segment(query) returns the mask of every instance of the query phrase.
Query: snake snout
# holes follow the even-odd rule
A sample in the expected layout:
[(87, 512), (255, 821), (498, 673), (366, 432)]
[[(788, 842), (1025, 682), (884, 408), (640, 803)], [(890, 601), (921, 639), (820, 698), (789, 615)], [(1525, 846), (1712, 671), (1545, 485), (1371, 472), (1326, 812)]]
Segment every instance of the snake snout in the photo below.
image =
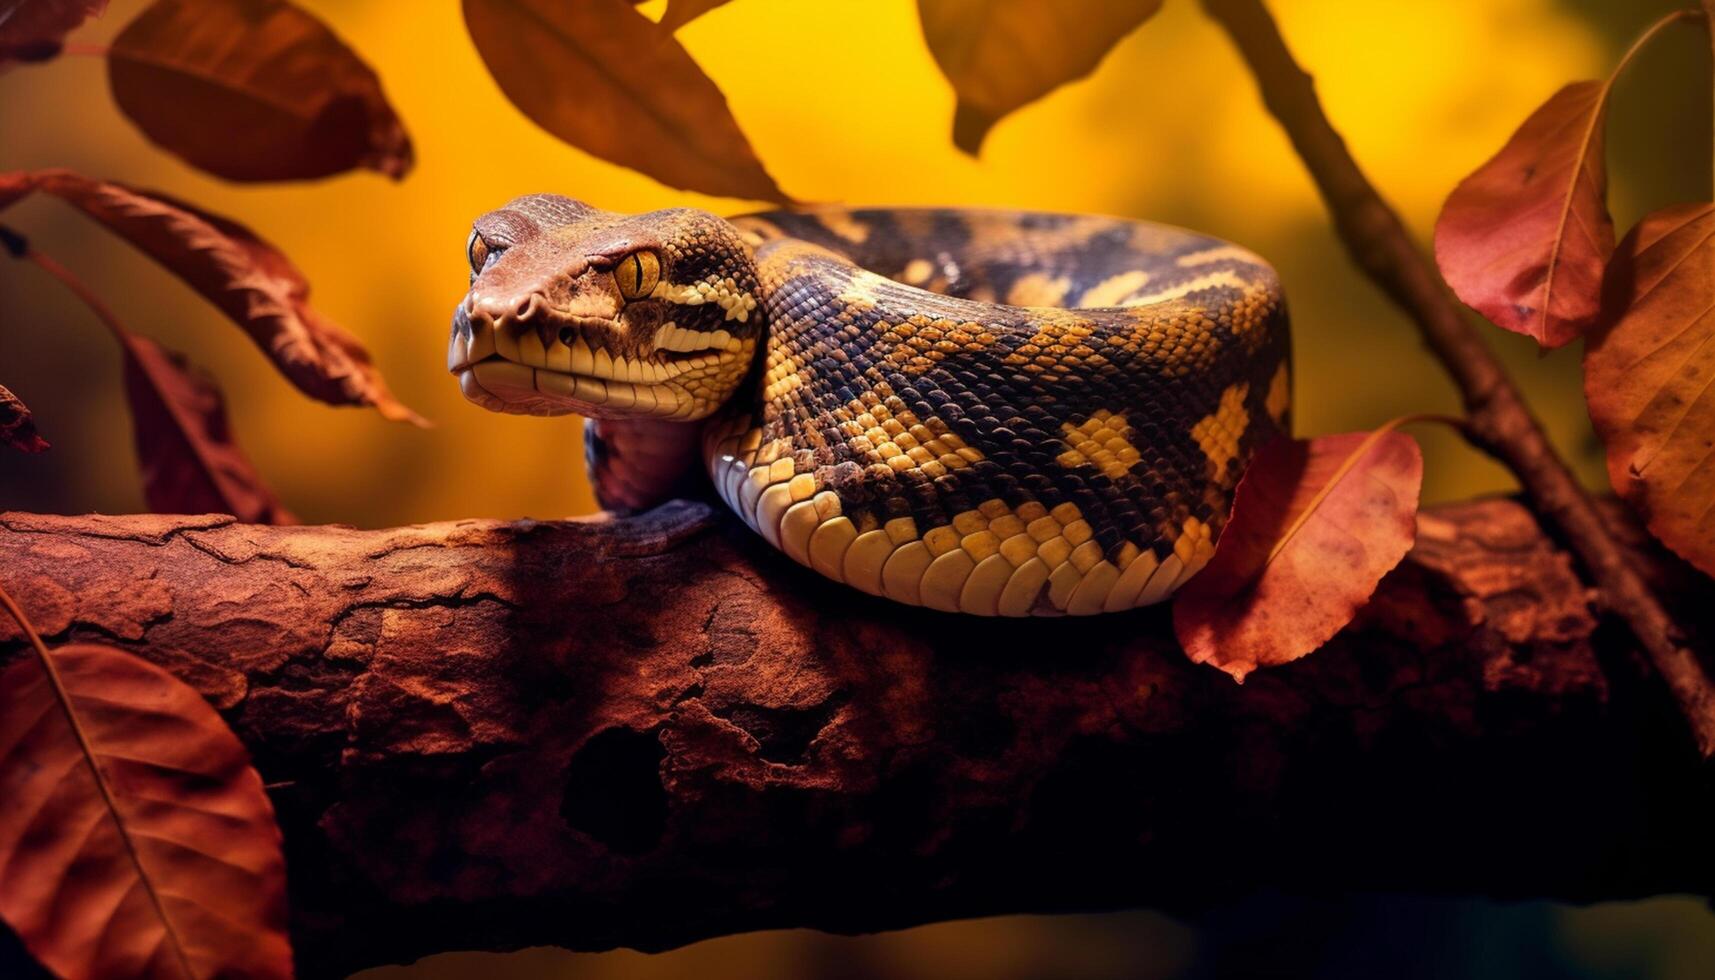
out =
[(533, 291), (522, 296), (488, 293), (472, 293), (464, 302), (464, 313), (474, 328), (486, 327), (491, 330), (510, 324), (519, 324), (540, 318), (550, 305), (540, 293)]

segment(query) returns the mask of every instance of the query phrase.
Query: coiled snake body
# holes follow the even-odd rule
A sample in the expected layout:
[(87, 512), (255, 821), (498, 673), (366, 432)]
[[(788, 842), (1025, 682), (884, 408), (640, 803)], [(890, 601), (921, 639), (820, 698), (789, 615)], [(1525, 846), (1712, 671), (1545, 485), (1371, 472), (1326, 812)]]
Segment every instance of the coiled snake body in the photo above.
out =
[(718, 493), (758, 534), (808, 568), (867, 592), (941, 610), (1004, 616), (1082, 614), (1128, 609), (1162, 600), (1206, 563), (1251, 452), (1287, 428), (1289, 389), (1287, 317), (1275, 273), (1248, 250), (1181, 229), (1108, 218), (1021, 212), (933, 209), (781, 211), (727, 220), (686, 208), (632, 216), (603, 212), (563, 197), (536, 194), (478, 218), (469, 244), (473, 284), (455, 316), (448, 360), (468, 399), (500, 412), (586, 415), (590, 471), (604, 505), (645, 506), (668, 496), (699, 453)]

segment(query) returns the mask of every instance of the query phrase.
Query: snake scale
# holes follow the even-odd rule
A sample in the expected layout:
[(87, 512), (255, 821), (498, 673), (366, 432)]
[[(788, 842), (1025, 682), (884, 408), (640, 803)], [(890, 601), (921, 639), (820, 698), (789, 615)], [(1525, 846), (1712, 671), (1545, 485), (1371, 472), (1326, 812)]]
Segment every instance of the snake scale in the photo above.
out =
[(1255, 448), (1287, 430), (1290, 385), (1287, 314), (1275, 272), (1249, 250), (1187, 230), (1112, 218), (998, 210), (829, 208), (724, 218), (689, 208), (623, 216), (554, 195), (531, 195), (478, 218), (468, 243), (472, 285), (454, 316), (448, 362), (468, 399), (497, 412), (586, 416), (587, 460), (603, 505), (646, 507), (680, 489), (699, 456), (719, 496), (767, 542), (823, 576), (908, 604), (979, 615), (1076, 615), (1128, 609), (1164, 600), (1209, 559), (1240, 476)]

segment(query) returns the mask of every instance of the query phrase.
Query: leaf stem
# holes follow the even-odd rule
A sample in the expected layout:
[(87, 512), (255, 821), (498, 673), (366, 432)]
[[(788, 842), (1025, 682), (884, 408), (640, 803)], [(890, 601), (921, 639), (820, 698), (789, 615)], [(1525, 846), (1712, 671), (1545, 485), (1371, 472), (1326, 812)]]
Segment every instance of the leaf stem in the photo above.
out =
[[(1473, 443), (1510, 468), (1536, 512), (1557, 528), (1597, 588), (1604, 608), (1627, 624), (1675, 698), (1704, 760), (1715, 756), (1715, 684), (1637, 568), (1636, 559), (1609, 529), (1605, 517), (1559, 456), (1502, 365), (1452, 297), (1438, 273), (1400, 219), (1361, 170), (1320, 104), (1312, 79), (1295, 60), (1263, 0), (1202, 0), (1203, 9), (1227, 31), (1257, 82), (1266, 107), (1283, 128), (1320, 191), (1338, 233), (1358, 267), (1415, 322), (1423, 338), (1460, 389), (1467, 414), (1466, 432)], [(1663, 20), (1669, 23), (1690, 14), (1682, 13)], [(1658, 23), (1639, 43), (1666, 24)]]
[(132, 864), (149, 897), (186, 980), (191, 980), (195, 977), (182, 942), (166, 910), (162, 899), (142, 862), (134, 840), (121, 815), (111, 788), (97, 761), (93, 745), (72, 704), (71, 696), (52, 656), (34, 625), (11, 594), (0, 585), (0, 603), (26, 636), (73, 734), (107, 811), (114, 824)]
[[(1696, 8), (1682, 8), (1665, 15), (1652, 24), (1636, 37), (1613, 68), (1604, 84), (1604, 89), (1611, 88), (1617, 78), (1625, 70), (1640, 51), (1663, 30), (1674, 23), (1687, 20), (1706, 20), (1707, 16), (1704, 10)], [(1700, 0), (1707, 5), (1711, 0)]]
[(0, 245), (15, 258), (31, 262), (60, 282), (83, 302), (97, 317), (121, 345), (128, 348), (132, 336), (119, 321), (116, 315), (95, 292), (65, 266), (31, 246), (26, 238), (5, 225), (0, 225)]

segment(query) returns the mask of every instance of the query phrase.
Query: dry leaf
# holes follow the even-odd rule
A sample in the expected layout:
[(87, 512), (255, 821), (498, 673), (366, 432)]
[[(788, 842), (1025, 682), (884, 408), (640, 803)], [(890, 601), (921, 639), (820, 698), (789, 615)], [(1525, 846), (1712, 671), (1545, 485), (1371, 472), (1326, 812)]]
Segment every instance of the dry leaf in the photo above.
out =
[(285, 0), (157, 0), (131, 21), (113, 42), (109, 54), (110, 83), (115, 101), (152, 141), (202, 170), (235, 181), (265, 181), (322, 177), (363, 166), (397, 179), (409, 171), (414, 157), (402, 123), (386, 99), (376, 74), (320, 20)]
[(674, 32), (704, 14), (728, 3), (731, 0), (669, 0), (668, 6), (660, 21), (660, 28), (669, 32)]
[(57, 56), (61, 49), (65, 35), (105, 10), (109, 0), (0, 0), (0, 67), (8, 60), (39, 61)]
[(918, 0), (923, 35), (934, 58), (958, 95), (953, 128), (954, 144), (975, 156), (991, 127), (1003, 116), (1093, 71), (1107, 52), (1160, 8), (1163, 0)]
[(1435, 254), (1442, 273), (1461, 300), (1504, 329), (1531, 336), (1546, 347), (1559, 347), (1591, 329), (1599, 313), (1602, 272), (1614, 248), (1614, 227), (1607, 209), (1603, 135), (1608, 83), (1583, 80), (1564, 87), (1533, 113), (1495, 157), (1461, 182), (1448, 199), (1435, 226)]
[(387, 418), (423, 424), (423, 420), (394, 397), (359, 341), (308, 306), (309, 283), (280, 251), (237, 222), (201, 211), (167, 196), (55, 169), (24, 174), (0, 174), (0, 202), (6, 201), (9, 187), (22, 181), (40, 192), (52, 194), (82, 209), (184, 280), (246, 331), (289, 380), (308, 396), (335, 405), (372, 405)]
[(32, 414), (26, 405), (4, 386), (0, 386), (0, 443), (26, 453), (40, 453), (50, 448), (50, 444), (37, 433)]
[(1584, 357), (1585, 391), (1592, 420), (1605, 446), (1609, 475), (1614, 489), (1643, 515), (1652, 533), (1676, 553), (1706, 573), (1715, 576), (1715, 341), (1715, 203), (1676, 206), (1645, 217), (1620, 245), (1610, 269), (1604, 323), (1592, 336)]
[(1373, 593), (1384, 574), (1397, 565), (1412, 545), (1422, 476), (1421, 452), (1413, 438), (1385, 427), (1375, 432), (1334, 435), (1307, 440), (1277, 439), (1260, 450), (1236, 489), (1234, 508), (1210, 561), (1173, 599), (1173, 621), (1178, 640), (1194, 662), (1211, 663), (1241, 681), (1252, 669), (1289, 662), (1314, 651), (1347, 624)]
[(238, 740), (197, 692), (165, 671), (125, 651), (93, 644), (75, 644), (49, 652), (70, 703), (64, 706), (35, 656), (15, 663), (0, 675), (0, 901), (0, 913), (31, 953), (55, 974), (70, 978), (290, 977), (293, 962), (286, 935), (285, 875), (280, 836), (262, 783)]
[(231, 437), (220, 392), (213, 381), (173, 353), (148, 340), (131, 334), (101, 299), (64, 266), (25, 245), (20, 254), (66, 285), (104, 323), (121, 347), (124, 358), (124, 376), (146, 499), (153, 511), (168, 513), (230, 513), (249, 523), (288, 524), (297, 522), (279, 503)]
[(519, 110), (551, 134), (593, 155), (633, 169), (673, 187), (724, 196), (781, 202), (789, 201), (763, 167), (730, 112), (723, 94), (680, 44), (624, 0), (463, 0), (464, 18), (476, 48), (503, 92)]
[(125, 340), (124, 378), (147, 505), (155, 513), (230, 513), (245, 523), (294, 524), (298, 520), (279, 503), (230, 433), (222, 396), (213, 379), (178, 355), (145, 338), (129, 335)]

